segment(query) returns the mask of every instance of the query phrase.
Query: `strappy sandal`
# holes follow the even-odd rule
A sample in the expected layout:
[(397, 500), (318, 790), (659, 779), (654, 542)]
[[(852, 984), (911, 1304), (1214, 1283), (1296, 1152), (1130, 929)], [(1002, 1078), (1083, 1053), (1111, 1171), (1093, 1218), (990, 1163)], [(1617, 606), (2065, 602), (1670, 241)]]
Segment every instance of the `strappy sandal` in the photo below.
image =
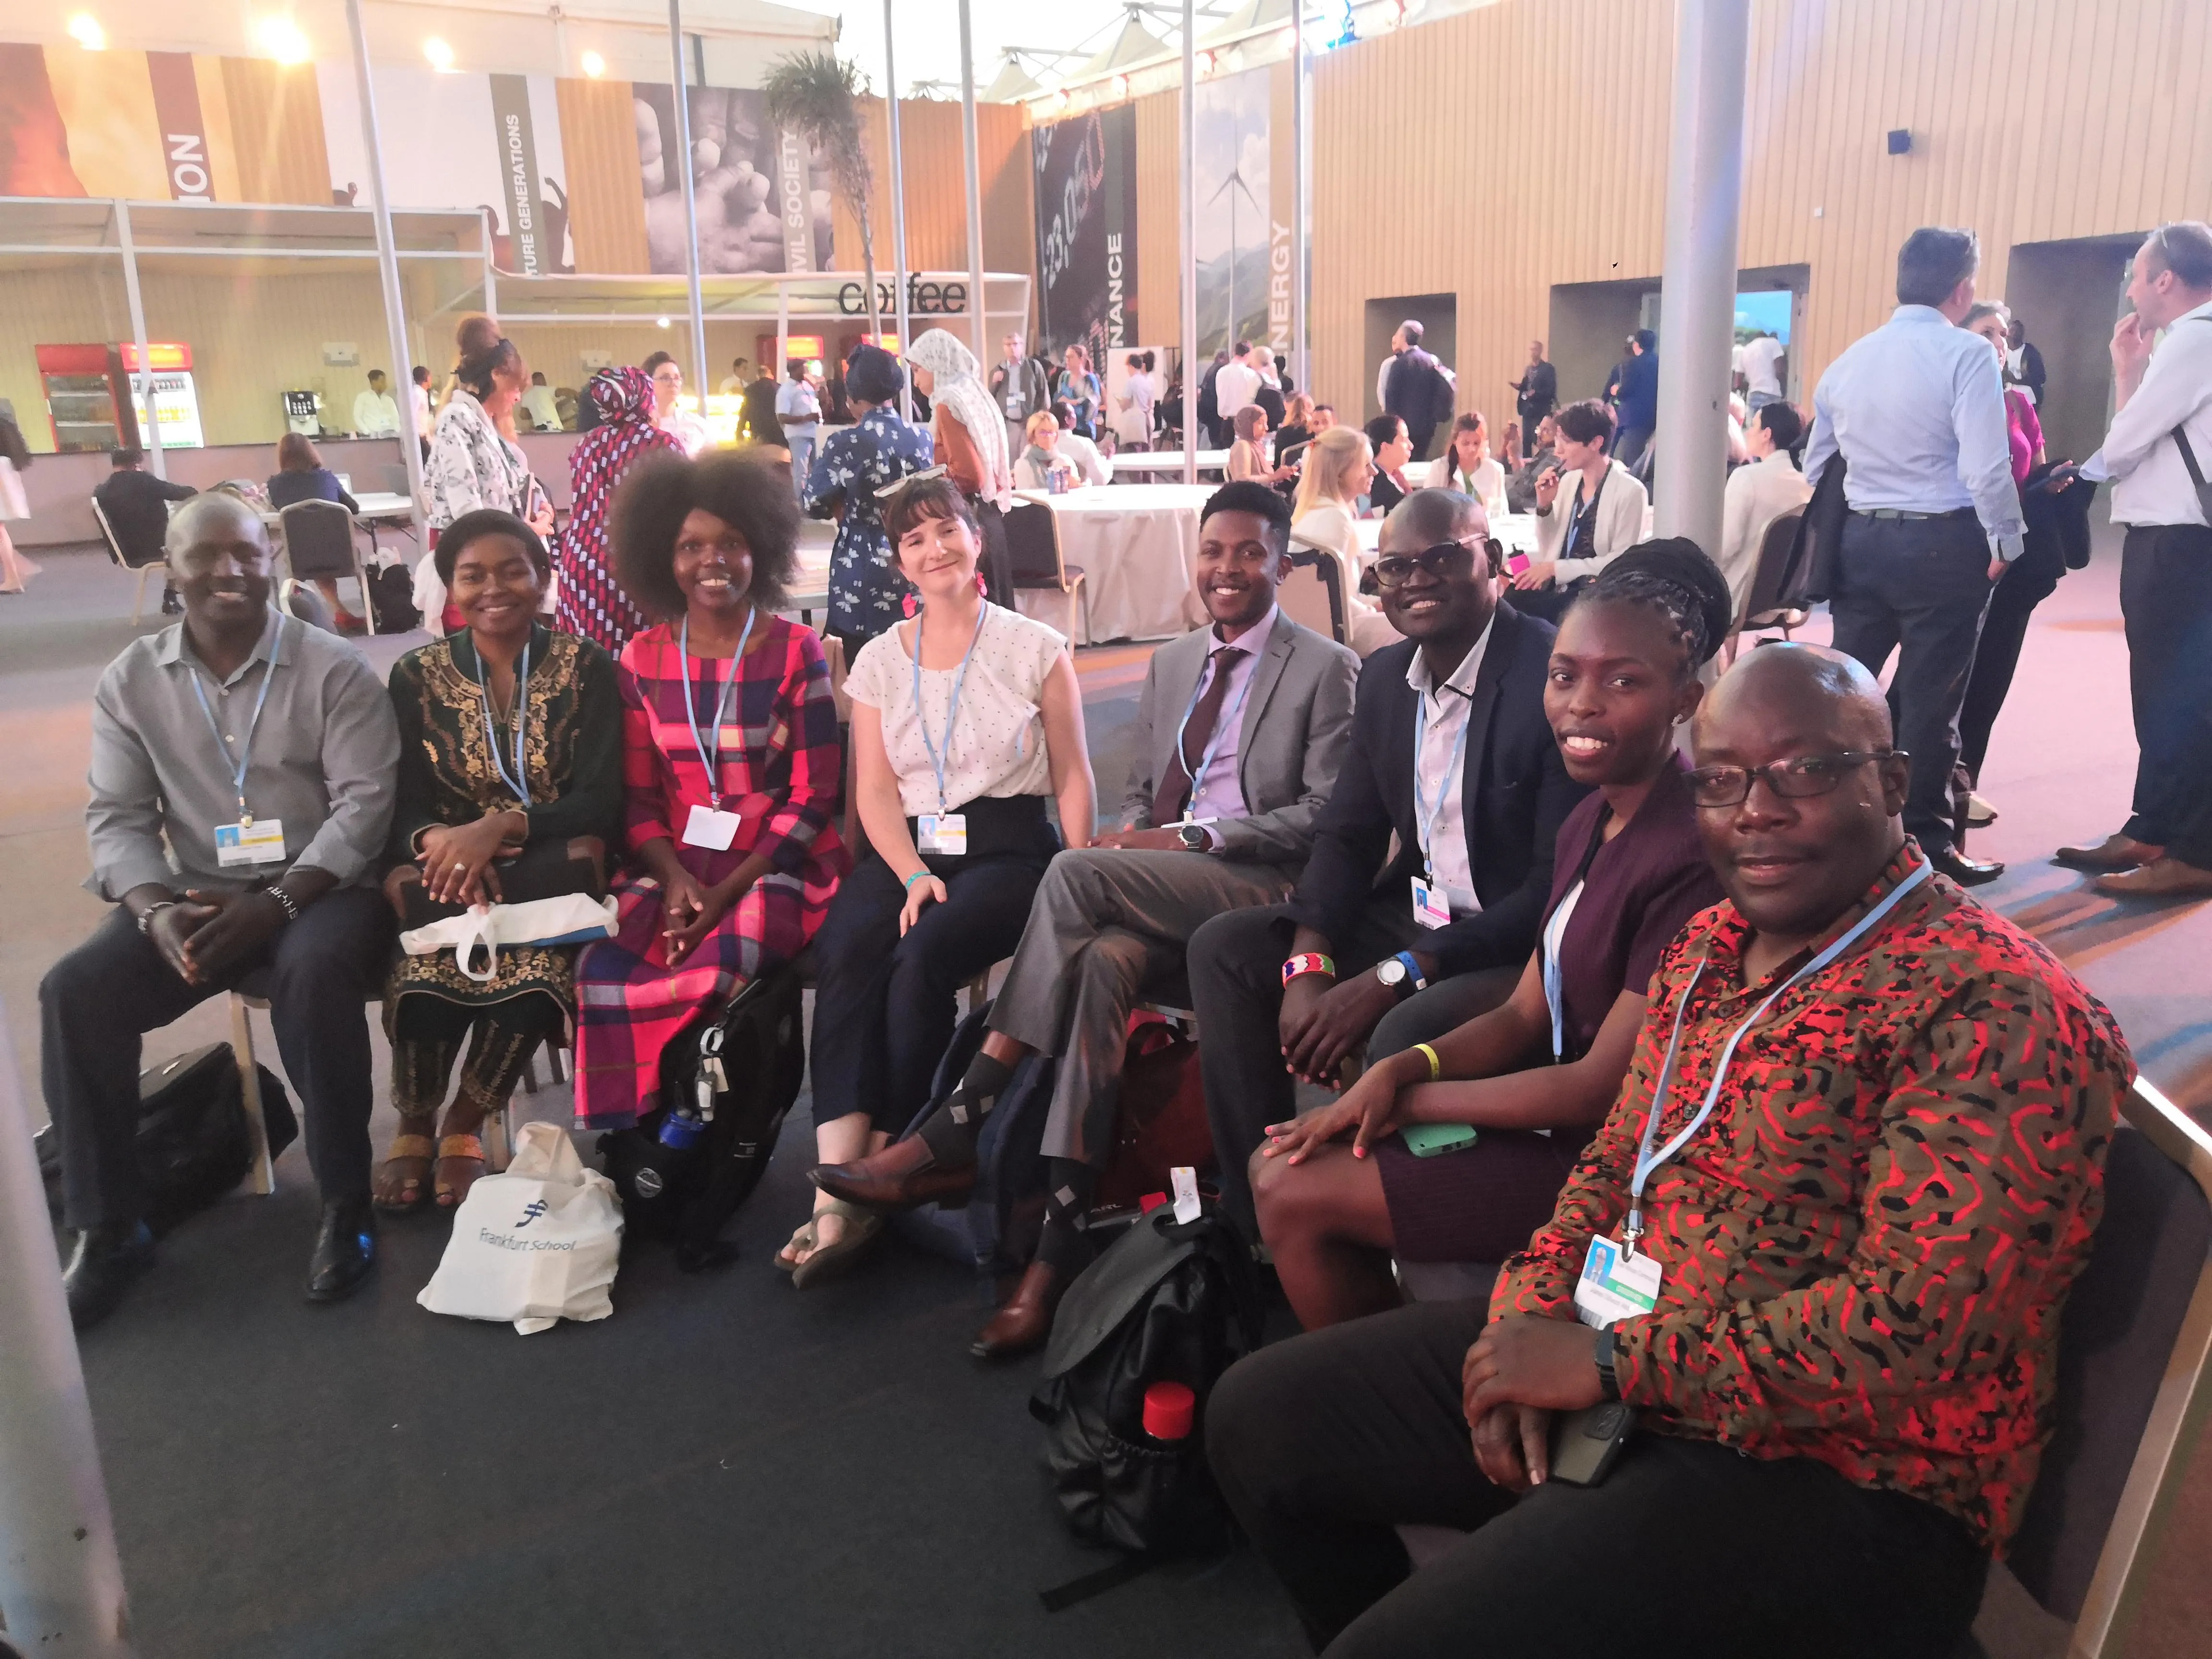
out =
[(787, 1273), (793, 1272), (799, 1264), (788, 1252), (811, 1252), (816, 1247), (815, 1217), (811, 1215), (808, 1220), (799, 1227), (774, 1258), (775, 1267)]
[[(437, 1160), (434, 1173), (435, 1200), (441, 1208), (456, 1209), (477, 1179), (484, 1173), (484, 1150), (478, 1134), (445, 1134), (437, 1144)], [(465, 1182), (457, 1184), (449, 1182), (445, 1173), (447, 1164), (473, 1162), (477, 1167)]]
[(438, 1149), (428, 1135), (400, 1133), (391, 1141), (380, 1176), (393, 1175), (392, 1166), (405, 1161), (422, 1164), (422, 1172), (410, 1178), (402, 1177), (403, 1184), (398, 1197), (392, 1198), (380, 1194), (373, 1201), (377, 1211), (392, 1214), (409, 1213), (421, 1209), (431, 1200), (426, 1183)]
[(840, 1200), (833, 1200), (816, 1213), (809, 1230), (824, 1216), (836, 1215), (846, 1224), (842, 1236), (827, 1245), (821, 1246), (792, 1269), (792, 1281), (795, 1289), (805, 1290), (834, 1278), (856, 1263), (882, 1232), (885, 1220), (880, 1213)]

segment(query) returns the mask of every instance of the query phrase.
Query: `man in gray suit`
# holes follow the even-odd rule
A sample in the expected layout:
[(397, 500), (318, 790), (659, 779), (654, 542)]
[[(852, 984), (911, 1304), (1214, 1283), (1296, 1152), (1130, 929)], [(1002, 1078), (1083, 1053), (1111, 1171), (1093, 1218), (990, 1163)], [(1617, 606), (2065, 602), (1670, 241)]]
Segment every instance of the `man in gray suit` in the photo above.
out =
[(1202, 516), (1196, 585), (1213, 624), (1164, 645), (1152, 656), (1138, 714), (1136, 752), (1120, 815), (1125, 826), (1055, 858), (1038, 891), (980, 1054), (945, 1106), (915, 1136), (858, 1164), (817, 1170), (817, 1183), (847, 1200), (892, 1208), (963, 1195), (973, 1186), (975, 1133), (1021, 1057), (1037, 1051), (1060, 1058), (1043, 1148), (1053, 1170), (1044, 1236), (1022, 1285), (978, 1336), (975, 1351), (988, 1358), (1042, 1345), (1060, 1292), (1081, 1266), (1081, 1224), (1094, 1181), (1113, 1149), (1127, 1022), (1145, 984), (1179, 970), (1188, 937), (1200, 923), (1227, 910), (1282, 902), (1294, 890), (1311, 844), (1313, 819), (1334, 786), (1351, 729), (1358, 659), (1351, 650), (1297, 623), (1276, 608), (1276, 587), (1289, 574), (1289, 507), (1279, 493), (1251, 481), (1230, 483), (1211, 496)]

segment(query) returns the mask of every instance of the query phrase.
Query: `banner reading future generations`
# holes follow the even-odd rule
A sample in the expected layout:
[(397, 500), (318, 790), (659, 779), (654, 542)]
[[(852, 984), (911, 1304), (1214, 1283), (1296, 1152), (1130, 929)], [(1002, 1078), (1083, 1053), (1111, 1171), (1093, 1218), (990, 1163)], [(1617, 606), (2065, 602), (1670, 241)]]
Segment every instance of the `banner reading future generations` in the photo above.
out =
[(1040, 341), (1056, 356), (1070, 343), (1084, 343), (1096, 365), (1103, 363), (1109, 352), (1137, 343), (1139, 338), (1135, 296), (1137, 215), (1135, 112), (1133, 106), (1125, 105), (1032, 129), (1031, 143), (1035, 186)]
[[(265, 59), (116, 50), (100, 52), (0, 42), (0, 196), (119, 197), (142, 200), (367, 204), (368, 170), (356, 80), (343, 59), (287, 69)], [(385, 183), (396, 208), (482, 211), (490, 222), (495, 266), (513, 275), (672, 273), (685, 268), (681, 178), (666, 162), (678, 149), (672, 90), (664, 85), (557, 82), (553, 76), (438, 72), (406, 64), (374, 65)], [(703, 270), (709, 274), (809, 272), (832, 268), (832, 195), (826, 165), (796, 136), (773, 128), (758, 91), (690, 87), (691, 158)]]

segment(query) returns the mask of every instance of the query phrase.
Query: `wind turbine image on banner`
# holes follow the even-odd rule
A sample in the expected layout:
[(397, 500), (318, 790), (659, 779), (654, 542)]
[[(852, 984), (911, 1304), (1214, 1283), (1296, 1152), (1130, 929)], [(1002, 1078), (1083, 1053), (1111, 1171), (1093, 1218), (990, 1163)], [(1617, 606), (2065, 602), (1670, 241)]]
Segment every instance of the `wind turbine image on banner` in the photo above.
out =
[(1265, 221), (1265, 212), (1241, 174), (1242, 138), (1235, 147), (1231, 170), (1219, 188), (1208, 198), (1208, 206), (1218, 202), (1223, 195), (1229, 194), (1230, 240), (1227, 286), (1228, 306), (1224, 343), (1233, 343), (1238, 335), (1238, 321), (1235, 304), (1235, 280), (1241, 246), (1237, 234), (1237, 196), (1230, 193), (1232, 189), (1242, 193)]

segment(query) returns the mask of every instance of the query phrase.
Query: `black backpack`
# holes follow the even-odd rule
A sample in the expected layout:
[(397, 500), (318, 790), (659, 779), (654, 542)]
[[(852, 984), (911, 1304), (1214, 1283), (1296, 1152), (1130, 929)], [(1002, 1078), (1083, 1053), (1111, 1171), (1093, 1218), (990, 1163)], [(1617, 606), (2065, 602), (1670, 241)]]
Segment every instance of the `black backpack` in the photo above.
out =
[(605, 1172), (621, 1193), (628, 1232), (673, 1239), (680, 1268), (689, 1272), (728, 1262), (737, 1249), (720, 1238), (724, 1225), (761, 1180), (805, 1074), (801, 974), (788, 964), (747, 984), (720, 1015), (669, 1044), (663, 1055), (660, 1098), (692, 1104), (704, 1120), (704, 1133), (692, 1146), (672, 1147), (661, 1142), (659, 1131), (675, 1108), (663, 1104), (632, 1127), (602, 1134), (598, 1144)]
[[(1261, 1332), (1261, 1306), (1248, 1249), (1231, 1226), (1215, 1212), (1182, 1224), (1164, 1205), (1136, 1221), (1070, 1286), (1056, 1316), (1030, 1412), (1047, 1427), (1046, 1461), (1062, 1511), (1077, 1536), (1152, 1558), (1202, 1552), (1224, 1546), (1229, 1536), (1227, 1516), (1206, 1465), (1203, 1414), (1212, 1387), (1230, 1365), (1258, 1346)], [(1197, 1397), (1191, 1433), (1178, 1443), (1155, 1442), (1143, 1428), (1146, 1389), (1163, 1380), (1184, 1383)]]
[(403, 564), (394, 564), (369, 570), (365, 581), (369, 603), (380, 634), (404, 633), (414, 629), (422, 623), (422, 613), (413, 602), (413, 580), (410, 571)]
[[(136, 1141), (148, 1225), (157, 1235), (165, 1234), (190, 1215), (210, 1206), (236, 1188), (252, 1170), (252, 1136), (234, 1052), (228, 1044), (214, 1044), (150, 1066), (140, 1074), (140, 1108)], [(265, 1066), (258, 1068), (265, 1130), (272, 1161), (296, 1138), (298, 1125), (283, 1086)], [(58, 1218), (62, 1209), (61, 1149), (56, 1128), (51, 1123), (40, 1130), (33, 1140), (51, 1211)]]

